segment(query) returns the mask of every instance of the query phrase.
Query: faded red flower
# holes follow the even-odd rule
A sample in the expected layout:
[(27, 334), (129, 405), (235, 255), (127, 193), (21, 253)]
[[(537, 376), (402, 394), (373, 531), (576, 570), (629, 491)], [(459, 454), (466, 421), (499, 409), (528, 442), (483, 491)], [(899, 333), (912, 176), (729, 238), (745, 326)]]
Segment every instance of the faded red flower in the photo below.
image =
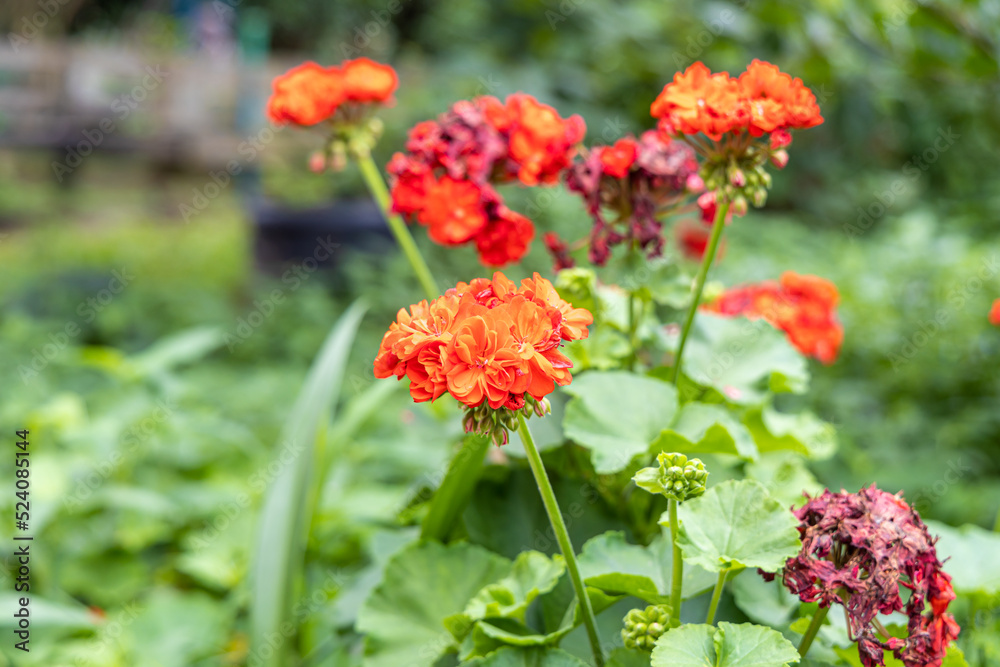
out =
[(779, 282), (770, 281), (733, 288), (714, 301), (701, 307), (705, 310), (727, 316), (743, 315), (751, 319), (763, 318), (769, 323), (785, 332), (790, 342), (805, 355), (814, 357), (825, 364), (831, 364), (837, 357), (843, 338), (843, 329), (835, 314), (840, 295), (833, 283), (817, 276), (803, 275), (785, 271)]
[[(799, 531), (803, 545), (799, 555), (786, 561), (782, 575), (785, 586), (804, 602), (818, 602), (822, 608), (838, 604), (847, 608), (850, 638), (857, 643), (862, 664), (867, 667), (884, 665), (883, 650), (889, 650), (908, 667), (939, 667), (950, 642), (957, 638), (960, 629), (946, 609), (954, 596), (950, 581), (936, 555), (935, 542), (917, 513), (900, 496), (881, 491), (873, 485), (854, 494), (824, 492), (793, 512), (800, 522)], [(908, 635), (905, 639), (880, 637), (875, 622), (879, 614), (889, 614), (900, 611), (909, 616)], [(776, 575), (762, 573), (768, 581)], [(908, 593), (905, 603), (901, 591)]]

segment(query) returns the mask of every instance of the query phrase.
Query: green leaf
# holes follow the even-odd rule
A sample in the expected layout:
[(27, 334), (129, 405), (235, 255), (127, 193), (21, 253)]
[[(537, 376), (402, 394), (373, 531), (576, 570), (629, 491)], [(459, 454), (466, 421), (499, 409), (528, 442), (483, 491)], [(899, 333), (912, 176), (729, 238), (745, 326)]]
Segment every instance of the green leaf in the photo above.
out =
[(462, 663), (463, 667), (586, 667), (587, 663), (572, 655), (562, 650), (553, 648), (524, 650), (515, 648), (502, 648), (486, 657), (478, 658)]
[(149, 348), (131, 359), (131, 364), (142, 376), (153, 375), (172, 369), (177, 366), (199, 360), (223, 344), (226, 340), (223, 331), (213, 327), (197, 327), (176, 334), (159, 341)]
[(940, 536), (936, 546), (938, 557), (945, 561), (945, 571), (952, 576), (952, 585), (957, 592), (967, 594), (976, 592), (991, 595), (1000, 592), (1000, 534), (986, 530), (974, 525), (965, 525), (959, 528), (955, 528), (942, 523), (928, 520), (926, 523), (931, 534)]
[(683, 371), (693, 380), (701, 385), (714, 388), (734, 403), (753, 404), (762, 401), (769, 392), (805, 392), (809, 379), (806, 360), (786, 339), (784, 334), (762, 320), (751, 321), (742, 317), (722, 317), (700, 311), (695, 321), (695, 328), (686, 348)]
[[(587, 585), (615, 595), (632, 595), (652, 604), (668, 603), (672, 572), (672, 550), (668, 535), (660, 535), (647, 547), (627, 543), (622, 531), (611, 531), (595, 537), (585, 543), (578, 558), (581, 574)], [(685, 567), (682, 589), (684, 599), (698, 595), (714, 586), (717, 577), (698, 566)]]
[(770, 628), (749, 624), (734, 624), (721, 621), (717, 626), (688, 624), (668, 631), (660, 637), (652, 653), (651, 662), (652, 667), (780, 667), (799, 662), (800, 657), (794, 646), (778, 632)]
[(672, 420), (677, 410), (677, 393), (675, 388), (664, 382), (622, 371), (593, 372), (583, 374), (564, 390), (574, 396), (567, 406), (564, 421), (564, 429), (568, 438), (591, 450), (595, 469), (600, 474), (614, 473), (624, 469), (635, 456), (648, 452), (651, 443)]
[(291, 463), (283, 466), (268, 491), (261, 511), (252, 576), (253, 596), (250, 609), (252, 649), (262, 656), (262, 667), (269, 667), (285, 664), (283, 647), (260, 652), (268, 636), (281, 636), (280, 628), (289, 620), (289, 609), (296, 584), (299, 579), (304, 551), (304, 528), (312, 521), (307, 515), (307, 493), (311, 485), (309, 474), (315, 463), (315, 445), (321, 429), (325, 432), (326, 423), (338, 397), (349, 354), (360, 322), (367, 307), (358, 300), (341, 316), (324, 343), (297, 398), (279, 441), (280, 457), (287, 452), (293, 454)]
[(445, 541), (458, 523), (479, 478), (490, 442), (488, 438), (478, 435), (467, 435), (463, 444), (450, 461), (447, 471), (430, 504), (430, 508), (422, 523), (421, 530), (421, 538)]
[(833, 426), (807, 411), (795, 414), (780, 413), (767, 405), (750, 409), (744, 416), (743, 421), (752, 435), (760, 452), (765, 453), (774, 451), (789, 450), (814, 459), (827, 459), (836, 451), (836, 434)]
[(473, 627), (472, 631), (462, 644), (459, 654), (462, 660), (487, 655), (499, 649), (510, 646), (519, 647), (531, 647), (554, 646), (573, 629), (574, 625), (567, 623), (559, 629), (549, 634), (540, 634), (515, 619), (501, 619), (479, 620)]
[(770, 497), (763, 485), (751, 480), (730, 480), (710, 488), (704, 495), (681, 504), (679, 510), (681, 526), (678, 543), (684, 555), (684, 559), (712, 571), (745, 567), (755, 567), (772, 573), (782, 567), (787, 559), (798, 552), (801, 545), (797, 529), (798, 522), (789, 510)]
[[(36, 595), (30, 595), (29, 611), (32, 627), (39, 629), (57, 629), (70, 631), (91, 628), (99, 624), (99, 618), (86, 607), (80, 604), (66, 604), (46, 599)], [(19, 599), (26, 596), (12, 591), (0, 592), (0, 605), (9, 612), (0, 616), (0, 629), (10, 636), (10, 629), (17, 629), (18, 619), (12, 615), (19, 608)]]
[(690, 455), (709, 453), (717, 453), (737, 455), (744, 459), (752, 460), (757, 457), (757, 449), (747, 428), (741, 423), (723, 406), (693, 402), (683, 405), (671, 427), (662, 431), (660, 435), (654, 442), (652, 448), (661, 451), (675, 451)]
[[(754, 571), (747, 571), (742, 573), (733, 580), (731, 588), (736, 606), (754, 622), (775, 627), (785, 626), (800, 605), (798, 597), (791, 594), (781, 582), (780, 577), (770, 582), (766, 581)], [(810, 617), (805, 619), (808, 624)]]
[(650, 653), (634, 649), (629, 649), (622, 647), (618, 647), (611, 652), (606, 663), (606, 667), (650, 667)]
[(398, 665), (429, 666), (456, 645), (453, 636), (445, 626), (445, 620), (464, 611), (470, 600), (486, 586), (497, 582), (511, 573), (511, 562), (480, 547), (463, 543), (445, 545), (435, 542), (420, 542), (398, 552), (387, 564), (383, 580), (373, 591), (360, 610), (357, 622), (357, 630), (367, 634), (365, 666), (392, 667)]
[(799, 506), (807, 500), (804, 494), (814, 495), (821, 493), (824, 487), (816, 479), (807, 467), (802, 456), (792, 452), (771, 452), (745, 467), (746, 476), (763, 484), (771, 496), (784, 506)]
[(538, 595), (552, 590), (566, 569), (564, 561), (552, 559), (538, 551), (529, 551), (520, 553), (513, 565), (511, 573), (496, 583), (486, 587), (471, 600), (465, 611), (470, 618), (498, 617), (524, 619), (524, 613), (528, 606)]

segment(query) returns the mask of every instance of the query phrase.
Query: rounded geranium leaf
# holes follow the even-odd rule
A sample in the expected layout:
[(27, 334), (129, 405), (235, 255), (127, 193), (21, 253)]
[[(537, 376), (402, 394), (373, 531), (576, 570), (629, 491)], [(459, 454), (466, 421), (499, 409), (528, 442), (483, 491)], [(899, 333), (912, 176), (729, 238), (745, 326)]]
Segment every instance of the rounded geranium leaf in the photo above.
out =
[(681, 526), (678, 543), (684, 555), (684, 559), (711, 571), (744, 567), (755, 567), (772, 573), (782, 567), (787, 559), (796, 555), (801, 547), (795, 516), (767, 494), (766, 488), (758, 482), (750, 480), (734, 481), (730, 480), (710, 488), (704, 495), (681, 504), (679, 511)]
[(526, 649), (507, 647), (498, 650), (482, 658), (478, 658), (462, 663), (463, 666), (472, 667), (586, 667), (587, 663), (565, 651), (553, 648), (534, 648)]
[(749, 624), (736, 624), (721, 622), (718, 626), (689, 624), (668, 631), (658, 640), (651, 657), (651, 667), (782, 667), (799, 662), (800, 657), (794, 646), (778, 632), (770, 628)]
[(674, 418), (678, 405), (676, 389), (665, 382), (621, 371), (584, 373), (564, 390), (574, 396), (567, 406), (564, 421), (564, 429), (567, 436), (582, 446), (591, 449), (595, 470), (600, 474), (614, 473), (624, 469), (635, 456), (647, 452), (651, 443)]
[(463, 611), (474, 596), (486, 586), (502, 579), (511, 572), (511, 562), (480, 547), (467, 544), (444, 545), (434, 542), (423, 542), (404, 549), (388, 561), (382, 583), (372, 591), (358, 615), (357, 629), (367, 635), (365, 664), (371, 667), (393, 667), (400, 664), (428, 667), (454, 646), (454, 638), (444, 624), (445, 619)]

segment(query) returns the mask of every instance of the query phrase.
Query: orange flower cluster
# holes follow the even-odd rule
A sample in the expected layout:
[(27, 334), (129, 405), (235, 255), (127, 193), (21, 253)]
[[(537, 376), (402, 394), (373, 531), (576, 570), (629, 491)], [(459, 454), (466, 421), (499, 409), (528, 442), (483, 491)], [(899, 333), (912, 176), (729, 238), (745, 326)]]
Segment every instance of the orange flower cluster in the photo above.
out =
[[(823, 120), (814, 95), (801, 80), (781, 72), (777, 66), (755, 59), (737, 79), (724, 72), (713, 74), (702, 62), (695, 62), (682, 73), (677, 73), (651, 105), (651, 116), (661, 119), (661, 129), (671, 136), (702, 133), (717, 141), (726, 133), (738, 133), (745, 130), (755, 137), (790, 129), (805, 129), (821, 124)], [(786, 141), (787, 135), (779, 134), (779, 141)]]
[(734, 288), (725, 292), (719, 299), (702, 307), (706, 310), (728, 316), (743, 315), (751, 319), (763, 318), (772, 325), (786, 333), (790, 342), (805, 355), (814, 357), (825, 364), (831, 364), (837, 357), (843, 338), (843, 328), (836, 316), (836, 307), (839, 300), (838, 290), (832, 282), (816, 276), (784, 272), (779, 282), (770, 281)]
[(383, 103), (389, 100), (399, 84), (394, 68), (365, 58), (343, 62), (339, 67), (323, 67), (314, 62), (307, 62), (293, 68), (273, 81), (273, 92), (267, 104), (267, 115), (271, 121), (282, 124), (289, 123), (304, 126), (311, 126), (332, 118), (343, 104), (358, 104)]
[(1000, 297), (993, 302), (989, 314), (988, 319), (991, 324), (996, 326), (1000, 326)]
[(412, 217), (427, 227), (431, 240), (444, 245), (459, 245), (474, 241), (483, 264), (500, 266), (519, 260), (527, 251), (534, 234), (534, 227), (529, 219), (507, 208), (494, 185), (517, 181), (529, 186), (554, 183), (568, 166), (585, 131), (583, 120), (576, 116), (563, 120), (553, 108), (540, 103), (529, 95), (518, 93), (508, 97), (505, 104), (490, 96), (458, 102), (436, 120), (421, 122), (410, 130), (406, 153), (396, 153), (387, 168), (393, 176), (392, 195), (394, 210)]
[(416, 402), (431, 401), (447, 392), (471, 408), (485, 403), (492, 409), (507, 408), (515, 410), (525, 407), (525, 393), (538, 401), (554, 390), (555, 385), (567, 385), (571, 380), (571, 362), (559, 350), (562, 342), (587, 338), (593, 318), (588, 310), (575, 308), (560, 298), (552, 284), (537, 273), (517, 286), (499, 271), (491, 279), (476, 279), (469, 283), (461, 283), (430, 303), (425, 300), (399, 312), (395, 321), (384, 336), (373, 367), (376, 378), (409, 377), (411, 395)]

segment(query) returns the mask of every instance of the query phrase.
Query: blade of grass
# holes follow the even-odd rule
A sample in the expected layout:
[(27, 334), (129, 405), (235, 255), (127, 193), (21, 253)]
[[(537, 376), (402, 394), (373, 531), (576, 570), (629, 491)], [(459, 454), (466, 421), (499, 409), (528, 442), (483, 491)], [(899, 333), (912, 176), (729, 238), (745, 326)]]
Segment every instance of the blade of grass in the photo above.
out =
[(421, 538), (446, 542), (453, 531), (461, 514), (464, 510), (479, 478), (490, 439), (477, 435), (469, 435), (465, 439), (461, 448), (452, 458), (442, 481), (434, 495), (428, 512), (421, 526)]
[(294, 453), (292, 461), (283, 466), (267, 493), (260, 517), (252, 572), (251, 633), (251, 654), (262, 667), (277, 667), (288, 663), (285, 656), (294, 637), (289, 635), (290, 603), (300, 580), (305, 544), (304, 526), (308, 525), (307, 493), (310, 486), (309, 472), (314, 469), (317, 439), (324, 437), (330, 413), (338, 399), (349, 354), (359, 325), (367, 306), (359, 300), (344, 313), (332, 329), (310, 370), (282, 432), (279, 446)]

